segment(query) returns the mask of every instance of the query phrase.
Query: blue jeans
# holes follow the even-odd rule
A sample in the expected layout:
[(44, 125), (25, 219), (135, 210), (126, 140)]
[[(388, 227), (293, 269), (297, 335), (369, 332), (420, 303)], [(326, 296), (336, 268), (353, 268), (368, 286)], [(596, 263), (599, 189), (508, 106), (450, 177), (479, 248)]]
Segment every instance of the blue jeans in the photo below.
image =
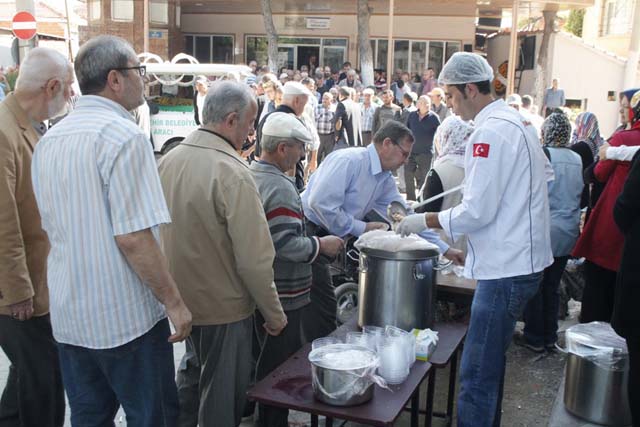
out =
[(66, 344), (58, 343), (59, 355), (64, 386), (67, 394), (71, 410), (71, 422), (74, 427), (113, 427), (115, 414), (121, 404), (126, 414), (127, 425), (138, 427), (176, 427), (178, 413), (178, 402), (176, 386), (174, 379), (173, 345), (167, 341), (170, 331), (168, 320), (163, 318), (152, 329), (137, 339), (116, 348), (95, 350)]
[(545, 269), (543, 276), (542, 283), (539, 290), (529, 302), (526, 307), (524, 313), (524, 338), (529, 344), (540, 347), (553, 347), (557, 340), (558, 317), (559, 305), (559, 287), (562, 276), (569, 257), (563, 256), (554, 258), (554, 263)]
[(499, 426), (506, 359), (506, 351), (511, 341), (517, 319), (522, 313), (528, 301), (538, 290), (542, 276), (542, 272), (532, 274), (500, 279), (478, 281), (472, 305), (469, 329), (465, 340), (460, 373), (460, 390), (457, 411), (458, 427)]

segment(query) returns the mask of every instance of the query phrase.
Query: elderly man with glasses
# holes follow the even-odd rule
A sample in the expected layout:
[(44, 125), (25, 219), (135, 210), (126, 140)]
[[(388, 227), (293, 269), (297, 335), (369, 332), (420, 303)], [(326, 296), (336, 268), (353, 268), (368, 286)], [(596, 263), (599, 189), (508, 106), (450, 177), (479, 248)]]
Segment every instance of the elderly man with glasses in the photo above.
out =
[[(366, 147), (354, 147), (337, 151), (328, 156), (311, 177), (306, 190), (302, 194), (302, 201), (309, 234), (318, 236), (335, 235), (340, 237), (353, 236), (358, 237), (368, 231), (388, 228), (388, 224), (380, 221), (385, 218), (388, 204), (393, 201), (405, 202), (398, 190), (391, 172), (407, 162), (412, 150), (414, 139), (412, 132), (398, 121), (387, 121), (373, 137), (373, 143)], [(327, 335), (336, 328), (336, 303), (329, 268), (330, 259), (319, 255), (313, 263), (313, 285), (311, 291), (311, 305), (303, 321), (306, 339), (310, 340)], [(442, 253), (457, 262), (463, 262), (462, 253), (443, 242), (434, 231), (427, 230), (420, 235), (438, 246)]]
[[(44, 229), (52, 245), (48, 258), (48, 282), (53, 335), (57, 341), (63, 380), (71, 409), (71, 425), (112, 425), (118, 408), (123, 406), (129, 425), (150, 427), (176, 425), (178, 406), (172, 343), (186, 339), (191, 330), (191, 316), (169, 271), (158, 241), (160, 224), (171, 222), (148, 137), (138, 128), (129, 112), (144, 103), (144, 67), (140, 65), (133, 49), (125, 40), (110, 36), (101, 36), (90, 40), (79, 49), (74, 65), (82, 95), (71, 113), (44, 136), (35, 149), (32, 168), (33, 186)], [(176, 330), (172, 334), (167, 316)]]

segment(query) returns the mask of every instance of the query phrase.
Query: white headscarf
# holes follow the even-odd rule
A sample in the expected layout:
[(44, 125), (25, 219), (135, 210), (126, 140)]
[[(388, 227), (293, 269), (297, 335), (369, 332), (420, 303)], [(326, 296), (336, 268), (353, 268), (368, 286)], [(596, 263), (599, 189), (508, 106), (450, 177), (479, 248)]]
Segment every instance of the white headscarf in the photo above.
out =
[(464, 159), (467, 142), (474, 130), (473, 126), (471, 122), (466, 122), (456, 115), (450, 115), (439, 126), (434, 137), (434, 144), (436, 156), (434, 162), (434, 166), (445, 159), (451, 160), (456, 166), (464, 167)]

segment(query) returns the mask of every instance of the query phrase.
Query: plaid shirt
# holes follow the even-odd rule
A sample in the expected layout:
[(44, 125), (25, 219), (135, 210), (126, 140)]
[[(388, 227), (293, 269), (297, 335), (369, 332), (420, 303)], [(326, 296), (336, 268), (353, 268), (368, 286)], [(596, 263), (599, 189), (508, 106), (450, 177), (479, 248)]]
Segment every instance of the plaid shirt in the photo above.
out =
[(335, 109), (331, 107), (325, 108), (321, 102), (317, 107), (316, 112), (316, 122), (318, 134), (323, 135), (333, 133), (334, 120), (335, 114)]
[(366, 108), (364, 104), (360, 104), (362, 115), (362, 132), (372, 132), (374, 114), (377, 107), (374, 103), (371, 103), (369, 107), (370, 108)]

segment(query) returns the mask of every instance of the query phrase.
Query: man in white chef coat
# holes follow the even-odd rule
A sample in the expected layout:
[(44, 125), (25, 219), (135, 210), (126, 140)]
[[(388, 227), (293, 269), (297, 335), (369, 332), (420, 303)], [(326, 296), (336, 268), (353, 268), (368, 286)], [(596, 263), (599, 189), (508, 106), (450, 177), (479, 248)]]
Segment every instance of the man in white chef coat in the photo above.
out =
[(453, 106), (454, 112), (464, 120), (474, 120), (475, 130), (469, 140), (465, 156), (465, 174), (464, 195), (461, 204), (442, 212), (410, 215), (398, 227), (403, 235), (420, 232), (427, 228), (441, 228), (454, 240), (462, 235), (467, 235), (468, 251), (465, 263), (465, 276), (477, 280), (469, 327), (462, 358), (457, 420), (460, 427), (499, 426), (506, 359), (505, 354), (512, 338), (516, 322), (527, 302), (536, 292), (541, 281), (543, 269), (553, 262), (550, 241), (550, 218), (545, 167), (546, 159), (533, 126), (502, 100), (493, 100), (490, 89), (493, 71), (485, 59), (473, 53), (455, 53), (440, 73), (439, 83), (444, 84), (447, 98)]

